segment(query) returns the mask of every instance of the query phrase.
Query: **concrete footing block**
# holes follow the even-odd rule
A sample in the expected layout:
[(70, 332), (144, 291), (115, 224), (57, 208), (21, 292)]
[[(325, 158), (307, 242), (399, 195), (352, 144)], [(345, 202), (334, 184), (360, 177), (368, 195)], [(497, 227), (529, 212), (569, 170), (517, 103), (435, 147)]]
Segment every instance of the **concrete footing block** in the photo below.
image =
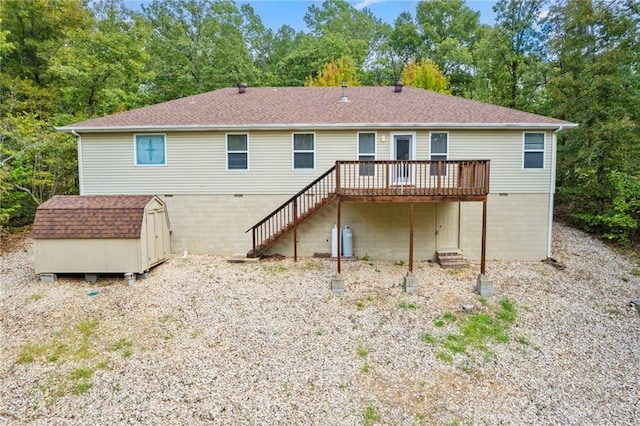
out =
[(490, 297), (494, 295), (493, 285), (493, 281), (489, 279), (483, 274), (479, 274), (477, 279), (476, 290), (481, 296), (486, 297)]
[(96, 282), (98, 278), (98, 274), (85, 274), (85, 280), (89, 282), (94, 283)]
[(125, 282), (129, 285), (133, 285), (135, 283), (136, 279), (136, 274), (134, 273), (126, 273), (124, 274), (124, 278)]
[(332, 278), (331, 283), (331, 291), (335, 294), (341, 294), (345, 292), (344, 281), (343, 277), (339, 274), (335, 274)]
[(409, 272), (408, 272), (404, 278), (404, 288), (406, 293), (410, 293), (413, 294), (417, 293), (419, 289), (418, 285), (417, 278), (413, 273)]
[(57, 279), (57, 275), (55, 274), (40, 274), (39, 277), (41, 282), (46, 283), (54, 283)]
[(137, 279), (147, 279), (149, 277), (149, 273), (148, 271), (140, 274), (137, 274)]

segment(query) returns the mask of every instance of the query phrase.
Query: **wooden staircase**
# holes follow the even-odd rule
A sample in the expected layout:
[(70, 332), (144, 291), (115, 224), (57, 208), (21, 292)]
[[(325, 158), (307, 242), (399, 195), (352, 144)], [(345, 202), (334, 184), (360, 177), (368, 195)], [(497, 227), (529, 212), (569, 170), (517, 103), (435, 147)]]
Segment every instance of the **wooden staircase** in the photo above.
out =
[(336, 186), (336, 167), (334, 166), (304, 188), (247, 231), (252, 231), (253, 248), (246, 254), (249, 258), (259, 257), (279, 240), (296, 229), (300, 224), (308, 219), (325, 206), (337, 199)]
[(445, 250), (441, 251), (436, 251), (436, 261), (440, 264), (442, 268), (464, 268), (468, 267), (468, 263), (458, 250)]

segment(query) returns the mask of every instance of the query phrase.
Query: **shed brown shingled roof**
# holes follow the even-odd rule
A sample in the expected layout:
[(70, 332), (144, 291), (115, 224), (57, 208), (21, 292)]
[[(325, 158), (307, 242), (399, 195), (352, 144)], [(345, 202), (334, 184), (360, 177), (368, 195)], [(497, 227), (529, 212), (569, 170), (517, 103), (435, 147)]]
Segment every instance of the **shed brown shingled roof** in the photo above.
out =
[(36, 239), (73, 238), (79, 239), (102, 238), (140, 238), (145, 207), (155, 197), (151, 195), (105, 195), (103, 196), (55, 196), (38, 207), (32, 230), (32, 236)]
[(490, 126), (527, 125), (556, 127), (574, 125), (565, 121), (407, 86), (399, 93), (394, 92), (393, 87), (349, 87), (346, 91), (349, 102), (340, 102), (342, 91), (341, 87), (305, 87), (249, 88), (241, 95), (236, 88), (222, 89), (82, 122), (60, 128), (68, 131), (123, 130), (140, 129), (264, 127), (270, 128), (364, 126), (371, 127), (416, 126)]

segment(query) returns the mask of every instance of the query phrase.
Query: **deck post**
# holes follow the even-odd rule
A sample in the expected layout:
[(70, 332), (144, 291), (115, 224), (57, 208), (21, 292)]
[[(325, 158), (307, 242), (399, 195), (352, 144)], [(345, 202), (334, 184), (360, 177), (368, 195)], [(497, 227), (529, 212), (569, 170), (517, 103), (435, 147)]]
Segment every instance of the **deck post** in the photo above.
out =
[(298, 199), (295, 199), (293, 205), (293, 215), (294, 227), (293, 231), (294, 249), (294, 262), (297, 262), (297, 232), (298, 218), (297, 209)]
[(414, 246), (414, 203), (410, 203), (410, 224), (409, 247), (409, 272), (413, 273), (413, 268)]
[(341, 242), (341, 200), (342, 199), (338, 198), (337, 209), (337, 226), (338, 230), (337, 234), (337, 273), (340, 274), (341, 272), (341, 249), (342, 251)]
[(483, 200), (482, 232), (481, 255), (481, 274), (484, 275), (486, 271), (485, 267), (486, 259), (486, 250), (487, 218), (487, 196)]

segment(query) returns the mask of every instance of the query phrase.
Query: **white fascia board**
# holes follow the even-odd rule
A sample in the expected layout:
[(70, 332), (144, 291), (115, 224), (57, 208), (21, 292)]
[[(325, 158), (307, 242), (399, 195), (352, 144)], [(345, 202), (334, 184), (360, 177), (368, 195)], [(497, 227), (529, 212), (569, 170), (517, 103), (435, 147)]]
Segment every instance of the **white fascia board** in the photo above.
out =
[(251, 130), (273, 130), (328, 129), (338, 130), (345, 129), (379, 128), (390, 129), (406, 128), (451, 129), (547, 129), (552, 130), (562, 128), (566, 129), (579, 126), (577, 123), (563, 123), (319, 123), (286, 123), (268, 124), (218, 125), (180, 125), (158, 126), (119, 126), (97, 127), (63, 126), (56, 129), (63, 132), (94, 133), (117, 132), (172, 131)]

